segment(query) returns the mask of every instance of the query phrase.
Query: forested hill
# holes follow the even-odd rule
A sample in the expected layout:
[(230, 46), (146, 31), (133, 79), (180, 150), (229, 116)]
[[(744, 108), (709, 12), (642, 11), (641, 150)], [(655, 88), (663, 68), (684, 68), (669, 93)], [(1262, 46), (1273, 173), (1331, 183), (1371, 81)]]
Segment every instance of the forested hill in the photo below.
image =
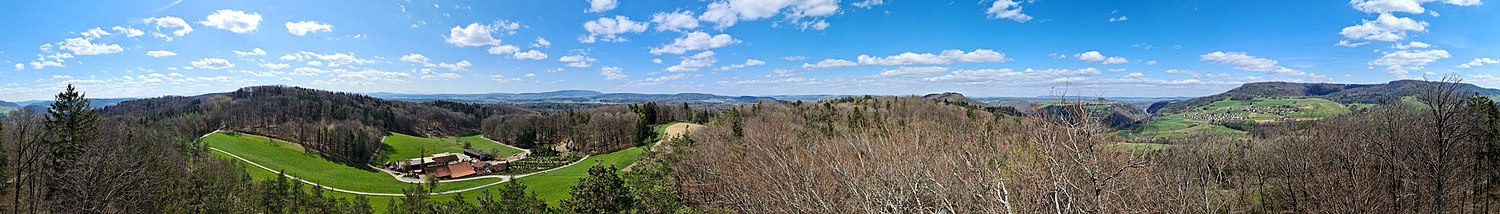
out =
[[(1286, 97), (1312, 97), (1323, 98), (1342, 103), (1386, 104), (1398, 101), (1403, 97), (1416, 95), (1422, 93), (1425, 89), (1443, 83), (1438, 82), (1414, 80), (1399, 80), (1381, 84), (1349, 84), (1315, 83), (1271, 82), (1249, 83), (1220, 94), (1203, 97), (1172, 103), (1160, 110), (1165, 113), (1173, 113), (1227, 99), (1240, 99)], [(1500, 95), (1500, 89), (1485, 88), (1469, 84), (1458, 83), (1459, 91), (1487, 96)]]
[(149, 118), (165, 118), (187, 116), (203, 117), (221, 127), (207, 127), (213, 129), (224, 129), (264, 135), (300, 143), (323, 152), (329, 158), (350, 163), (362, 163), (369, 160), (387, 131), (424, 136), (449, 136), (477, 132), (483, 119), (491, 116), (514, 114), (536, 114), (534, 111), (498, 104), (469, 104), (449, 102), (418, 103), (386, 100), (353, 93), (335, 92), (287, 86), (254, 86), (240, 89), (234, 92), (210, 94), (189, 97), (173, 96), (128, 101), (100, 110), (104, 116), (127, 116)]

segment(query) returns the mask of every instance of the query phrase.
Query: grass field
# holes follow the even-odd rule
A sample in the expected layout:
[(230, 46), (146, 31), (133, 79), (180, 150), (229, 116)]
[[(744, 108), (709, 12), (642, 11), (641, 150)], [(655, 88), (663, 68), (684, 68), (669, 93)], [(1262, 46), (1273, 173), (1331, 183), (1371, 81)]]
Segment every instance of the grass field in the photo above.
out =
[[(391, 132), (389, 137), (385, 139), (381, 154), (388, 160), (392, 161), (423, 157), (431, 154), (444, 152), (461, 153), (465, 142), (470, 144), (471, 148), (494, 154), (498, 158), (508, 157), (512, 155), (521, 153), (524, 151), (511, 147), (502, 145), (484, 138), (479, 134), (474, 134), (455, 137), (433, 138), (426, 138)], [(424, 148), (426, 153), (421, 153)]]
[[(336, 163), (308, 153), (299, 145), (279, 140), (247, 134), (214, 133), (205, 137), (202, 141), (212, 147), (220, 149), (270, 168), (284, 171), (290, 175), (334, 188), (363, 192), (400, 194), (402, 189), (409, 188), (411, 184), (399, 181), (385, 173)], [(466, 181), (442, 183), (436, 191), (445, 191), (469, 188), (495, 182), (500, 179), (478, 179)], [(267, 172), (263, 169), (245, 163), (247, 171), (259, 171), (274, 175), (276, 172)]]
[(1278, 116), (1269, 114), (1258, 114), (1245, 110), (1245, 107), (1271, 107), (1285, 105), (1295, 107), (1298, 111), (1285, 115), (1289, 118), (1301, 120), (1310, 119), (1317, 119), (1350, 113), (1348, 106), (1322, 98), (1294, 98), (1278, 99), (1257, 98), (1250, 100), (1220, 100), (1209, 105), (1174, 114), (1159, 115), (1152, 121), (1135, 130), (1122, 130), (1116, 135), (1129, 136), (1163, 137), (1168, 138), (1189, 136), (1203, 134), (1221, 134), (1236, 137), (1249, 137), (1248, 132), (1232, 129), (1219, 125), (1215, 125), (1210, 121), (1185, 117), (1186, 115), (1199, 114), (1244, 114), (1250, 121), (1261, 122), (1273, 122), (1278, 120)]
[[(522, 178), (515, 180), (528, 186), (528, 191), (536, 194), (553, 206), (558, 206), (560, 201), (571, 197), (568, 192), (581, 178), (586, 177), (588, 168), (596, 164), (613, 164), (618, 168), (622, 168), (637, 160), (646, 147), (638, 147), (602, 155), (591, 156), (580, 163), (564, 168)], [(373, 196), (365, 196), (370, 202), (374, 210), (378, 213), (385, 213), (390, 201), (399, 199), (399, 197)], [(275, 179), (276, 173), (263, 170), (247, 164), (247, 170), (253, 180), (261, 181)], [(477, 202), (474, 198), (486, 189), (492, 192), (500, 187), (498, 185), (463, 193), (464, 200), (472, 203)], [(244, 137), (252, 140), (261, 139), (269, 140), (262, 137), (242, 134), (238, 136), (215, 136), (224, 134), (215, 134), (208, 136), (213, 138), (232, 137)], [(357, 195), (330, 191), (323, 191), (330, 196), (351, 199)], [(301, 147), (293, 144), (285, 143), (287, 145), (273, 144), (281, 149), (301, 151)], [(453, 194), (446, 195), (432, 196), (430, 200), (441, 201), (453, 201)], [(442, 183), (438, 190), (451, 189), (460, 189), (453, 183)], [(400, 193), (400, 188), (411, 188), (409, 184), (398, 184), (395, 193)], [(224, 154), (213, 152), (222, 157), (231, 158)], [(239, 156), (251, 159), (243, 154), (235, 152)], [(396, 182), (388, 176), (383, 178)], [(486, 178), (487, 183), (493, 181)], [(224, 141), (222, 138), (215, 141)], [(205, 143), (210, 140), (205, 138)], [(302, 177), (308, 177), (297, 174)]]

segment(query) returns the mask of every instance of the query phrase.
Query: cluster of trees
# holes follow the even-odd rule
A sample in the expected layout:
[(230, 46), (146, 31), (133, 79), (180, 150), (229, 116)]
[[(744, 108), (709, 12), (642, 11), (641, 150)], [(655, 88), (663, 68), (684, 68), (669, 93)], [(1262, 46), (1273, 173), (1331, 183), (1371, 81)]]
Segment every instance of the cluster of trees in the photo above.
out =
[[(1490, 99), (1462, 90), (1464, 85), (1449, 81), (1430, 85), (1415, 97), (1422, 105), (1387, 105), (1365, 112), (1325, 119), (1256, 127), (1257, 136), (1250, 139), (1208, 135), (1179, 139), (1121, 139), (1100, 121), (1043, 115), (1016, 117), (975, 111), (912, 97), (825, 101), (817, 105), (766, 103), (735, 108), (716, 117), (708, 127), (691, 135), (698, 143), (683, 147), (674, 166), (674, 190), (688, 207), (720, 208), (749, 212), (926, 212), (1025, 213), (1258, 213), (1285, 212), (1308, 213), (1346, 212), (1365, 213), (1491, 213), (1500, 193), (1500, 110)], [(1092, 118), (1080, 102), (1064, 113)]]
[(530, 148), (546, 145), (565, 145), (569, 151), (584, 154), (602, 154), (638, 146), (655, 136), (651, 126), (676, 121), (704, 121), (713, 116), (715, 111), (707, 109), (696, 109), (685, 104), (679, 105), (659, 105), (654, 102), (639, 105), (605, 106), (586, 109), (577, 109), (536, 114), (517, 114), (493, 116), (484, 120), (481, 129), (487, 138), (524, 148)]

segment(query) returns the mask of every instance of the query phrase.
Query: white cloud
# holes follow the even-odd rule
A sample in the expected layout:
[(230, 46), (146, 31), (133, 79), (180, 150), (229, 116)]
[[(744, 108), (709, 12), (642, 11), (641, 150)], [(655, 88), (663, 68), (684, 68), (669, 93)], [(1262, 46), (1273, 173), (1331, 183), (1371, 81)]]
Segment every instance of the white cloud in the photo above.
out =
[(616, 8), (619, 3), (615, 0), (588, 0), (590, 4), (590, 8), (586, 12), (598, 13), (607, 11)]
[(1415, 48), (1418, 49), (1425, 48), (1429, 48), (1433, 46), (1430, 44), (1421, 42), (1413, 41), (1414, 42), (1406, 43), (1397, 43), (1392, 45), (1391, 48), (1400, 49), (1411, 49)]
[(791, 61), (796, 61), (805, 60), (808, 58), (804, 56), (785, 56), (781, 58), (784, 60)]
[(30, 63), (30, 64), (33, 69), (43, 69), (49, 67), (66, 67), (60, 62), (62, 61), (34, 61)]
[(286, 22), (285, 26), (289, 33), (299, 36), (304, 36), (309, 33), (324, 32), (332, 32), (333, 26), (328, 24), (315, 22), (316, 21), (301, 21), (299, 22)]
[(856, 66), (860, 64), (855, 62), (839, 59), (825, 59), (814, 64), (804, 63), (801, 67), (804, 69), (819, 69), (826, 68), (845, 67)]
[(989, 18), (996, 19), (1008, 19), (1023, 23), (1032, 19), (1032, 17), (1022, 12), (1022, 8), (1018, 2), (1010, 0), (996, 0), (985, 12), (989, 14)]
[(223, 9), (215, 12), (206, 17), (204, 21), (196, 22), (202, 25), (208, 26), (230, 31), (236, 33), (247, 33), (256, 30), (262, 18), (258, 13), (246, 13), (242, 11)]
[(144, 32), (138, 29), (133, 28), (129, 27), (115, 26), (111, 28), (111, 29), (119, 33), (123, 34), (127, 37), (131, 38), (136, 37), (143, 35), (144, 35)]
[(1233, 65), (1235, 69), (1240, 70), (1247, 71), (1266, 72), (1286, 75), (1316, 77), (1320, 76), (1279, 66), (1277, 61), (1269, 59), (1251, 56), (1244, 52), (1229, 52), (1215, 51), (1217, 52), (1208, 53), (1200, 56), (1200, 60), (1212, 62), (1216, 64), (1228, 64)]
[(530, 44), (530, 47), (535, 48), (543, 48), (550, 47), (551, 43), (551, 42), (542, 37), (538, 37), (534, 42)]
[[(171, 32), (171, 34), (177, 37), (181, 37), (193, 31), (193, 28), (181, 18), (169, 16), (148, 18), (142, 20), (147, 24), (153, 24), (158, 31), (165, 29), (177, 29)], [(173, 37), (168, 36), (165, 34), (158, 32), (154, 36), (171, 41)]]
[(447, 68), (451, 71), (455, 71), (464, 70), (473, 65), (468, 60), (463, 60), (456, 63), (451, 64), (449, 63), (440, 63), (436, 66), (443, 68)]
[(252, 50), (248, 51), (231, 51), (238, 56), (263, 56), (267, 54), (268, 53), (259, 48), (253, 48)]
[(286, 60), (308, 61), (308, 65), (325, 65), (331, 67), (336, 67), (348, 65), (372, 64), (376, 61), (360, 58), (350, 53), (321, 54), (305, 51), (301, 51), (300, 53), (285, 55), (279, 59)]
[(1421, 5), (1422, 4), (1433, 2), (1440, 2), (1452, 5), (1461, 6), (1474, 6), (1482, 4), (1481, 0), (1353, 0), (1349, 2), (1351, 6), (1360, 11), (1368, 13), (1382, 13), (1403, 12), (1407, 13), (1420, 14), (1426, 11)]
[(487, 49), (487, 52), (494, 55), (503, 55), (512, 54), (518, 52), (519, 48), (515, 46), (509, 45), (497, 45), (499, 46), (494, 46)]
[(1068, 76), (1090, 76), (1102, 74), (1100, 70), (1095, 68), (1073, 69), (1052, 69), (1038, 70), (1029, 68), (1022, 71), (1018, 71), (1008, 68), (1001, 69), (992, 69), (962, 70), (954, 71), (949, 74), (935, 77), (923, 78), (927, 81), (938, 82), (969, 83), (1010, 82), (1021, 81), (1034, 81), (1045, 80), (1049, 78)]
[(647, 78), (642, 81), (651, 82), (661, 82), (680, 79), (681, 78), (687, 76), (684, 74), (678, 73), (680, 74), (675, 74), (663, 76), (655, 78)]
[(628, 77), (623, 73), (621, 68), (619, 67), (605, 66), (600, 69), (600, 74), (605, 76), (605, 80), (622, 80)]
[(631, 21), (628, 17), (622, 16), (616, 16), (614, 17), (603, 17), (596, 20), (591, 20), (583, 24), (584, 28), (589, 34), (578, 39), (583, 43), (593, 43), (600, 40), (607, 42), (623, 42), (628, 40), (618, 36), (618, 34), (631, 33), (637, 33), (644, 32), (648, 27), (650, 23)]
[(772, 17), (785, 12), (784, 18), (795, 24), (808, 22), (801, 19), (811, 17), (815, 19), (833, 15), (839, 11), (838, 0), (810, 0), (794, 1), (784, 0), (774, 1), (752, 0), (718, 0), (708, 5), (707, 10), (697, 17), (701, 21), (715, 23), (718, 30), (733, 26), (739, 21), (755, 20)]
[(720, 68), (716, 69), (720, 71), (735, 70), (740, 69), (751, 66), (756, 66), (763, 65), (766, 63), (760, 60), (754, 59), (747, 59), (745, 63), (739, 64), (735, 64), (718, 67)]
[(80, 37), (81, 38), (71, 38), (67, 39), (58, 46), (62, 49), (70, 51), (74, 54), (79, 55), (97, 55), (117, 53), (123, 51), (123, 48), (117, 44), (109, 44), (97, 43), (99, 44), (92, 43), (91, 39), (84, 38)]
[[(857, 56), (857, 61), (859, 65), (906, 65), (929, 64), (949, 64), (954, 62), (969, 63), (992, 62), (1006, 62), (1010, 60), (1002, 53), (986, 49), (977, 49), (971, 52), (965, 52), (961, 50), (953, 49), (943, 51), (938, 54), (905, 52), (900, 54), (883, 57), (864, 55)], [(842, 68), (843, 62), (825, 60), (818, 63), (830, 62), (834, 64), (827, 64)], [(825, 66), (810, 66), (804, 65), (804, 68), (825, 68)]]
[(691, 11), (685, 11), (680, 10), (672, 12), (660, 12), (652, 15), (651, 22), (656, 24), (656, 31), (682, 31), (697, 28), (699, 25), (699, 21), (694, 17), (694, 13)]
[(548, 55), (539, 51), (535, 50), (529, 50), (525, 52), (518, 52), (513, 54), (512, 57), (516, 59), (521, 59), (540, 60), (548, 58)]
[(1347, 40), (1340, 40), (1339, 42), (1335, 44), (1336, 46), (1353, 47), (1357, 47), (1371, 43), (1369, 42), (1362, 42), (1352, 43)]
[(1376, 20), (1362, 20), (1362, 24), (1346, 27), (1341, 30), (1340, 34), (1349, 39), (1359, 39), (1391, 42), (1403, 40), (1407, 37), (1407, 31), (1425, 32), (1429, 23), (1422, 21), (1417, 21), (1406, 17), (1399, 18), (1387, 13), (1383, 13), (1378, 16)]
[(688, 33), (683, 36), (676, 39), (671, 43), (660, 47), (650, 49), (650, 54), (660, 55), (665, 53), (678, 54), (682, 54), (688, 51), (705, 50), (723, 47), (730, 45), (739, 43), (740, 41), (727, 34), (712, 35), (700, 31)]
[(865, 1), (857, 2), (853, 3), (852, 5), (856, 7), (870, 9), (868, 8), (872, 8), (875, 6), (881, 5), (885, 3), (884, 0), (863, 0)]
[(191, 62), (192, 66), (197, 68), (212, 69), (223, 69), (230, 68), (234, 67), (234, 64), (225, 59), (217, 58), (205, 58), (200, 60)]
[(885, 77), (903, 77), (922, 76), (926, 76), (934, 74), (941, 73), (950, 70), (945, 67), (929, 66), (931, 67), (907, 67), (903, 66), (895, 69), (886, 70), (880, 73), (880, 76)]
[(1127, 16), (1119, 16), (1121, 17), (1111, 18), (1107, 21), (1109, 22), (1114, 22), (1125, 21), (1129, 19)]
[(659, 58), (653, 58), (652, 61), (652, 63), (657, 64), (662, 64), (663, 62), (664, 61)]
[(1464, 64), (1458, 65), (1457, 68), (1468, 69), (1466, 68), (1478, 67), (1482, 66), (1486, 64), (1493, 64), (1500, 63), (1500, 60), (1495, 59), (1485, 57), (1487, 58), (1476, 58), (1469, 62)]
[(171, 51), (161, 50), (155, 50), (151, 51), (147, 51), (146, 55), (159, 58), (162, 57), (172, 56), (179, 55), (176, 53)]
[(88, 38), (99, 38), (105, 35), (112, 35), (112, 34), (97, 27), (95, 27), (84, 32), (78, 33), (81, 35)]
[(14, 66), (16, 71), (20, 71), (25, 69), (25, 65), (21, 63), (15, 63)]
[(401, 61), (417, 63), (421, 64), (428, 67), (432, 67), (432, 63), (429, 63), (430, 59), (421, 54), (416, 54), (415, 53), (411, 54), (404, 55), (398, 59), (402, 60)]
[(1079, 54), (1075, 54), (1074, 57), (1078, 59), (1087, 63), (1098, 62), (1102, 62), (1102, 64), (1119, 64), (1128, 63), (1129, 60), (1123, 57), (1115, 56), (1106, 56), (1097, 51), (1089, 51)]
[(288, 68), (291, 66), (289, 64), (269, 63), (263, 63), (259, 65), (261, 66), (270, 69), (276, 70)]
[(481, 46), (494, 45), (499, 45), (501, 41), (493, 37), (493, 32), (496, 30), (494, 26), (472, 23), (466, 27), (460, 26), (456, 26), (451, 29), (449, 36), (445, 37), (445, 42), (461, 47)]
[(1155, 60), (1150, 60), (1145, 64), (1150, 65), (1155, 65), (1159, 63)]
[(685, 72), (698, 70), (712, 66), (717, 60), (713, 51), (704, 51), (690, 56), (682, 57), (683, 59), (678, 65), (670, 66), (666, 70), (670, 72)]
[(1421, 70), (1425, 65), (1451, 56), (1446, 50), (1404, 50), (1387, 53), (1380, 58), (1369, 62), (1368, 64), (1373, 65), (1387, 66), (1388, 73), (1395, 75), (1403, 75), (1407, 74), (1409, 70)]
[(580, 54), (565, 55), (559, 58), (559, 61), (562, 62), (569, 63), (565, 66), (571, 67), (580, 68), (586, 68), (591, 66), (593, 62), (597, 61), (597, 59), (588, 56), (580, 53)]

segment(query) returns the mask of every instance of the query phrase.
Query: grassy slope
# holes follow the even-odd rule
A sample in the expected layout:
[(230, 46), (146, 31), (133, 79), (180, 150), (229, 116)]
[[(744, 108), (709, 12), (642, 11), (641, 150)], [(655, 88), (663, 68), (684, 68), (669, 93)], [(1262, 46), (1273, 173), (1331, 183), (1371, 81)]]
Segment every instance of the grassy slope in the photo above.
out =
[[(408, 135), (392, 132), (390, 136), (385, 139), (381, 154), (386, 156), (388, 161), (403, 160), (420, 157), (436, 153), (446, 152), (461, 153), (465, 142), (469, 143), (472, 148), (485, 152), (498, 151), (497, 157), (508, 157), (511, 155), (522, 153), (523, 151), (507, 146), (500, 145), (496, 142), (485, 139), (480, 134), (475, 134), (456, 137), (432, 138), (426, 138)], [(421, 153), (422, 148), (426, 150), (426, 154)]]
[[(1257, 98), (1252, 101), (1223, 100), (1214, 102), (1207, 106), (1193, 109), (1177, 114), (1160, 115), (1153, 121), (1143, 126), (1140, 131), (1122, 131), (1118, 134), (1125, 135), (1133, 134), (1141, 136), (1162, 137), (1177, 137), (1208, 133), (1216, 133), (1239, 137), (1247, 137), (1249, 133), (1211, 124), (1210, 121), (1187, 118), (1183, 117), (1188, 114), (1211, 113), (1249, 113), (1244, 110), (1245, 106), (1264, 107), (1287, 105), (1303, 109), (1290, 115), (1290, 117), (1298, 119), (1316, 119), (1349, 113), (1347, 106), (1328, 100), (1320, 98), (1307, 98), (1273, 99)], [(1268, 122), (1276, 119), (1275, 115), (1254, 115), (1250, 120), (1264, 121)]]
[[(410, 187), (409, 183), (400, 182), (389, 175), (379, 171), (367, 170), (340, 164), (303, 152), (303, 148), (298, 145), (278, 140), (246, 134), (231, 135), (223, 133), (215, 133), (204, 138), (203, 142), (211, 146), (234, 154), (269, 168), (283, 170), (288, 174), (334, 188), (356, 191), (380, 193), (401, 193), (402, 189)], [(436, 190), (445, 191), (474, 187), (498, 181), (498, 179), (478, 179), (468, 181), (444, 183)], [(247, 171), (266, 171), (260, 168), (245, 164)]]

